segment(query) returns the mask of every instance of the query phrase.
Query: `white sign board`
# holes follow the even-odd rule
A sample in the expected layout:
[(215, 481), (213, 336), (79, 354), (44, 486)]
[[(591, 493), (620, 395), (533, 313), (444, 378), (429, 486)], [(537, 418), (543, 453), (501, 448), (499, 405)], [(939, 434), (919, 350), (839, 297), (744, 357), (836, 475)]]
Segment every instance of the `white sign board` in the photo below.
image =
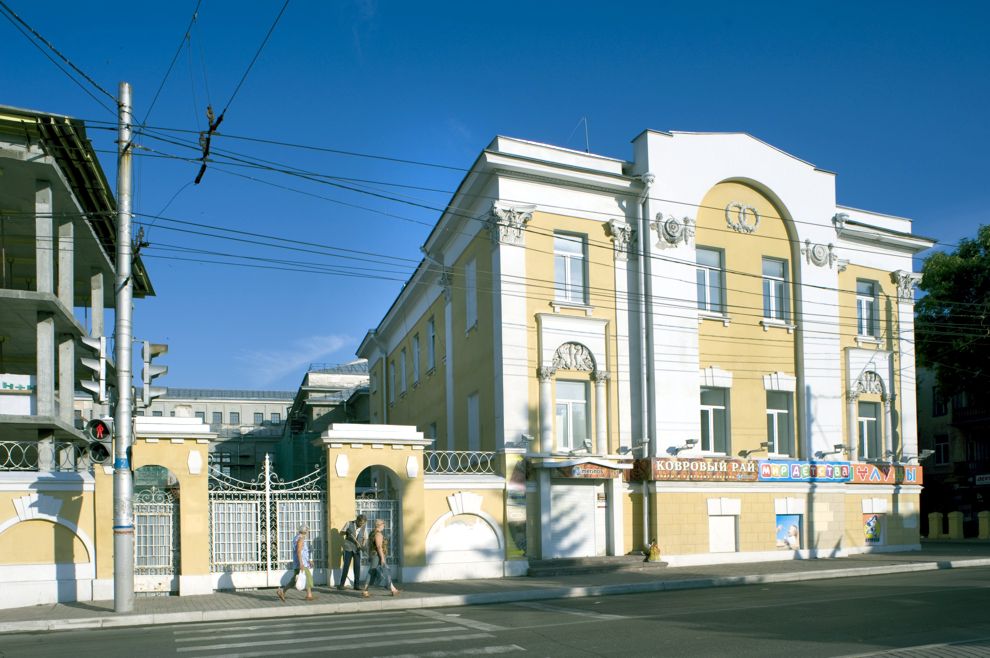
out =
[(0, 373), (0, 415), (36, 415), (36, 378), (32, 375), (24, 375)]

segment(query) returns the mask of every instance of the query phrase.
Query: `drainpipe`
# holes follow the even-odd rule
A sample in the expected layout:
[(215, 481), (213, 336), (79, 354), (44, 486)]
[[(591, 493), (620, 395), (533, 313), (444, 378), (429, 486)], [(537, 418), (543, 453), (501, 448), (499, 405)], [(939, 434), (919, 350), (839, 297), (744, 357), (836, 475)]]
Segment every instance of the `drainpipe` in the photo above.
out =
[[(638, 267), (640, 300), (641, 410), (643, 433), (642, 441), (639, 447), (644, 449), (643, 459), (650, 459), (657, 454), (657, 439), (655, 435), (655, 381), (653, 372), (654, 356), (654, 344), (650, 236), (650, 225), (647, 206), (650, 191), (655, 180), (655, 175), (648, 172), (640, 176), (643, 186), (637, 205), (639, 224), (640, 267)], [(649, 497), (648, 490), (649, 473), (643, 475), (642, 486), (642, 545), (645, 550), (649, 545), (649, 516), (648, 507)]]

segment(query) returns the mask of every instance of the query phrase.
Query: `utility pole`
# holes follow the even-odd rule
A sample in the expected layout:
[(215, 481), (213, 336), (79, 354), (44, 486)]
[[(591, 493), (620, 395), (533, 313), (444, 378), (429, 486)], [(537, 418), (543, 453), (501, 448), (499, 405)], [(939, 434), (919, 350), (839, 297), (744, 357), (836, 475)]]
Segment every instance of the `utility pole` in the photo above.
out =
[(132, 499), (133, 485), (130, 458), (133, 422), (132, 353), (132, 246), (131, 240), (132, 124), (131, 86), (126, 82), (120, 82), (119, 89), (118, 157), (115, 301), (115, 358), (117, 369), (117, 403), (114, 416), (117, 432), (114, 443), (113, 480), (114, 612), (131, 612), (134, 607), (134, 563), (135, 541)]

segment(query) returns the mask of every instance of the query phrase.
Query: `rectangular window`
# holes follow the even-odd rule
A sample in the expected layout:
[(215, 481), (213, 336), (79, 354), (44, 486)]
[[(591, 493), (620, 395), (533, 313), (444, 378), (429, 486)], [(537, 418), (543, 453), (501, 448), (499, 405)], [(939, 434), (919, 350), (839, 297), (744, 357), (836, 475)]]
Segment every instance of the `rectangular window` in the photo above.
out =
[(729, 450), (727, 414), (727, 389), (721, 388), (701, 388), (701, 451), (728, 454)]
[(196, 411), (195, 413), (195, 417), (205, 422), (205, 412), (201, 411)]
[(769, 258), (763, 258), (762, 264), (763, 276), (763, 312), (764, 318), (786, 322), (789, 318), (789, 301), (787, 277), (787, 261)]
[(216, 426), (222, 425), (222, 412), (212, 412), (212, 424)]
[(162, 417), (164, 413), (160, 410), (153, 410), (152, 412), (152, 416), (155, 417)]
[(877, 290), (877, 284), (870, 281), (857, 280), (856, 284), (857, 330), (858, 335), (879, 338), (879, 326)]
[(947, 434), (935, 435), (935, 465), (945, 465), (950, 463), (950, 450), (949, 437)]
[(254, 425), (262, 425), (264, 422), (264, 413), (255, 412), (253, 415), (254, 419)]
[(395, 362), (391, 361), (388, 365), (389, 375), (389, 379), (388, 386), (389, 390), (388, 395), (390, 403), (393, 403), (395, 399), (396, 379)]
[(280, 424), (281, 422), (281, 414), (278, 412), (275, 412), (271, 413), (271, 423), (274, 424)]
[(476, 451), (480, 450), (480, 421), (479, 398), (478, 393), (476, 392), (469, 395), (467, 399), (467, 410), (468, 450), (472, 451)]
[(723, 251), (716, 249), (698, 247), (696, 251), (697, 268), (696, 272), (697, 290), (697, 303), (699, 309), (710, 313), (723, 314), (725, 310), (723, 303), (724, 286)]
[(945, 397), (937, 387), (935, 387), (932, 392), (933, 398), (933, 411), (932, 413), (933, 417), (941, 417), (947, 415), (948, 411), (948, 403)]
[(407, 386), (407, 356), (406, 349), (402, 348), (400, 351), (400, 361), (399, 365), (400, 381), (400, 393), (405, 393)]
[(418, 383), (420, 378), (420, 339), (419, 334), (413, 335), (412, 344), (412, 369), (413, 383)]
[(880, 442), (879, 425), (879, 404), (874, 402), (858, 402), (858, 443), (859, 457), (862, 460), (882, 458)]
[(554, 233), (555, 300), (580, 304), (587, 304), (586, 285), (586, 236), (578, 235), (560, 234)]
[(477, 276), (476, 261), (472, 258), (465, 266), (465, 303), (466, 331), (477, 325)]
[(428, 425), (425, 438), (434, 440), (435, 441), (437, 437), (437, 422), (433, 422)]
[(777, 391), (766, 391), (767, 417), (767, 432), (768, 452), (774, 454), (795, 457), (792, 416), (793, 396), (791, 392)]
[(432, 316), (427, 323), (427, 370), (429, 371), (435, 368), (436, 345), (435, 322), (434, 318)]
[(230, 412), (230, 425), (240, 425), (240, 416), (239, 412)]
[(558, 380), (556, 384), (556, 442), (558, 450), (573, 450), (587, 447), (586, 443), (589, 439), (588, 392), (588, 384), (585, 382)]

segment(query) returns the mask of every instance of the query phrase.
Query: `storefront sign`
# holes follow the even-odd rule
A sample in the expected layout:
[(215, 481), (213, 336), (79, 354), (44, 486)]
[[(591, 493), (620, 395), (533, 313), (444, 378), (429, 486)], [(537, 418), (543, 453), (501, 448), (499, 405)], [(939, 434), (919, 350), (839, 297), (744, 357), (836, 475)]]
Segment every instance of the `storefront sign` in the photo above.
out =
[(36, 414), (36, 378), (32, 375), (24, 375), (5, 373), (0, 373), (0, 415), (31, 415)]
[(620, 473), (618, 469), (614, 469), (591, 463), (583, 463), (558, 469), (557, 474), (560, 477), (579, 479), (611, 479), (619, 476)]
[(850, 462), (817, 462), (795, 461), (759, 461), (759, 481), (811, 482), (848, 482), (852, 476)]
[(856, 463), (853, 467), (853, 475), (852, 482), (856, 484), (876, 484), (880, 485), (905, 484), (922, 484), (922, 467), (917, 465), (872, 464)]
[(990, 486), (990, 474), (982, 474), (974, 476), (974, 484), (977, 486)]
[(757, 465), (756, 461), (712, 458), (657, 458), (652, 461), (652, 475), (654, 480), (663, 481), (757, 481)]

